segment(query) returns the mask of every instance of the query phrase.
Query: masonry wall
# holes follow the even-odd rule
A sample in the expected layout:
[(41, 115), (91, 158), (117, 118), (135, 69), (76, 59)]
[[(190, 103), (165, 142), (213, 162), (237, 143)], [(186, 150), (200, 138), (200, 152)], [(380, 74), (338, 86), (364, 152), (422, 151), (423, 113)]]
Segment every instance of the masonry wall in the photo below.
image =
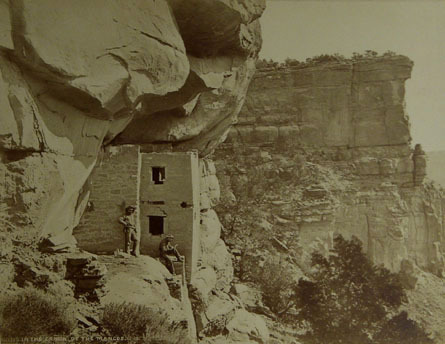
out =
[(124, 241), (123, 226), (118, 222), (118, 218), (124, 214), (126, 205), (137, 205), (138, 201), (139, 148), (139, 146), (129, 145), (108, 147), (102, 154), (90, 178), (87, 186), (90, 190), (89, 204), (80, 222), (79, 226), (74, 229), (74, 234), (78, 242), (79, 247), (85, 250), (96, 253), (111, 253), (118, 249), (124, 249)]
[(193, 188), (193, 220), (192, 233), (193, 237), (192, 248), (192, 272), (191, 277), (196, 270), (197, 272), (198, 265), (198, 261), (201, 257), (201, 230), (200, 225), (201, 217), (200, 210), (201, 212), (200, 202), (201, 198), (200, 183), (201, 176), (200, 172), (198, 154), (196, 153), (191, 157), (192, 162), (191, 167), (191, 177)]
[[(90, 192), (90, 205), (85, 212), (78, 227), (74, 230), (74, 234), (81, 248), (94, 253), (111, 253), (118, 249), (124, 249), (124, 238), (122, 225), (118, 222), (118, 218), (124, 214), (126, 206), (132, 204), (137, 206), (138, 231), (141, 242), (141, 253), (155, 257), (159, 257), (159, 243), (168, 234), (173, 234), (180, 253), (186, 257), (186, 268), (187, 274), (190, 278), (197, 265), (200, 254), (199, 235), (200, 203), (198, 155), (194, 152), (185, 152), (141, 153), (139, 146), (125, 145), (108, 148), (103, 154), (100, 161), (94, 169), (87, 186)], [(150, 234), (149, 216), (162, 216), (164, 220), (164, 230), (162, 235), (154, 235)], [(165, 181), (161, 184), (154, 184), (152, 167), (165, 167)]]
[[(159, 254), (158, 250), (160, 241), (168, 234), (173, 234), (175, 238), (174, 243), (178, 245), (178, 250), (186, 259), (186, 267), (187, 275), (191, 276), (196, 267), (199, 254), (199, 237), (198, 233), (199, 219), (199, 183), (198, 158), (196, 153), (141, 153), (140, 209), (141, 233), (141, 253), (157, 257)], [(154, 235), (150, 234), (149, 216), (164, 216), (164, 235)], [(165, 179), (163, 184), (154, 184), (152, 173), (153, 167), (165, 167)]]

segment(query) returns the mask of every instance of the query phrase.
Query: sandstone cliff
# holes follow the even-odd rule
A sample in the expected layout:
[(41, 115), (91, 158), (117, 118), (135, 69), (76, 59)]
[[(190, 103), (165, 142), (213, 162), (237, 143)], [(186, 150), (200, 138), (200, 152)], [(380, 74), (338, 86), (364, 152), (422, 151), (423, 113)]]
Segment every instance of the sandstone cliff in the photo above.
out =
[[(311, 251), (327, 252), (331, 248), (334, 235), (355, 236), (361, 240), (368, 255), (376, 264), (383, 264), (392, 271), (402, 271), (410, 282), (410, 312), (441, 342), (445, 335), (442, 327), (434, 325), (434, 319), (444, 311), (440, 305), (432, 312), (416, 312), (423, 295), (439, 297), (438, 292), (425, 290), (429, 280), (444, 285), (432, 273), (442, 278), (444, 269), (445, 219), (443, 193), (426, 180), (426, 155), (418, 144), (415, 149), (411, 144), (409, 121), (404, 109), (405, 81), (410, 77), (413, 64), (408, 58), (401, 56), (387, 56), (374, 58), (310, 64), (302, 67), (286, 67), (258, 70), (251, 84), (237, 124), (230, 130), (227, 141), (219, 146), (215, 154), (217, 173), (221, 186), (221, 203), (217, 209), (224, 226), (223, 236), (234, 257), (236, 277), (249, 281), (267, 265), (286, 266), (296, 280), (308, 271)], [(416, 265), (428, 273), (419, 276), (419, 286), (415, 287)], [(257, 302), (253, 308), (264, 312)]]
[[(254, 174), (256, 188), (264, 187), (258, 208), (269, 214), (267, 219), (273, 228), (285, 226), (286, 221), (296, 226), (300, 245), (306, 249), (320, 239), (328, 246), (333, 233), (359, 236), (372, 260), (397, 272), (403, 259), (410, 259), (426, 270), (441, 274), (443, 269), (444, 225), (443, 199), (440, 192), (422, 183), (425, 176), (425, 156), (420, 147), (414, 152), (411, 146), (409, 121), (404, 110), (405, 82), (410, 76), (413, 63), (403, 55), (353, 61), (324, 63), (302, 68), (258, 71), (251, 85), (237, 124), (230, 131), (228, 139), (217, 152), (217, 167), (223, 190), (231, 190), (236, 197), (242, 197), (243, 188)], [(238, 161), (224, 160), (227, 155), (233, 156), (234, 152), (243, 156)], [(242, 170), (233, 165), (242, 161), (247, 163)], [(226, 194), (226, 200), (234, 195)]]
[(1, 190), (2, 215), (28, 235), (45, 236), (65, 232), (69, 235), (78, 222), (86, 203), (81, 189), (95, 164), (98, 152), (105, 143), (171, 143), (175, 150), (197, 149), (205, 156), (221, 141), (238, 113), (254, 69), (254, 62), (261, 45), (258, 19), (264, 9), (264, 1), (156, 1), (78, 2), (44, 0), (38, 1), (0, 1), (1, 39), (0, 43), (1, 95), (0, 141), (2, 185)]
[[(104, 303), (122, 299), (130, 286), (135, 300), (165, 309), (180, 320), (195, 322), (197, 333), (205, 342), (266, 342), (269, 335), (263, 319), (246, 312), (243, 286), (238, 285), (234, 293), (229, 293), (234, 272), (230, 260), (239, 261), (242, 254), (237, 241), (228, 240), (230, 251), (220, 237), (223, 229), (213, 208), (218, 205), (220, 188), (216, 175), (217, 170), (222, 184), (222, 206), (230, 205), (234, 213), (224, 213), (224, 223), (236, 223), (236, 208), (251, 199), (256, 209), (240, 216), (253, 219), (244, 239), (248, 238), (248, 249), (257, 249), (254, 266), (260, 266), (267, 251), (296, 252), (295, 278), (301, 275), (310, 249), (329, 249), (333, 232), (359, 236), (375, 262), (383, 263), (396, 271), (407, 258), (440, 276), (443, 268), (443, 199), (440, 192), (422, 183), (425, 172), (423, 153), (413, 154), (410, 144), (409, 124), (404, 111), (404, 82), (410, 76), (412, 62), (402, 56), (278, 71), (261, 71), (256, 74), (245, 105), (242, 109), (261, 42), (258, 19), (265, 7), (265, 0), (130, 0), (106, 1), (0, 0), (0, 227), (1, 287), (9, 292), (31, 285), (71, 297), (74, 303), (81, 303), (75, 294), (89, 279), (110, 290), (104, 296), (94, 287), (85, 294)], [(36, 242), (50, 236), (60, 244), (73, 244), (72, 233), (87, 206), (89, 194), (85, 184), (96, 164), (98, 155), (105, 145), (146, 144), (181, 151), (196, 149), (200, 153), (201, 266), (189, 290), (195, 315), (190, 321), (190, 305), (181, 305), (165, 280), (170, 276), (161, 264), (146, 257), (129, 261), (123, 269), (112, 257), (35, 255)], [(229, 135), (228, 139), (217, 154), (217, 169), (206, 157)], [(100, 284), (106, 270), (103, 265), (108, 266), (108, 281)], [(86, 312), (90, 316), (98, 310), (90, 305)], [(241, 110), (240, 120), (234, 130), (230, 130)], [(251, 308), (265, 312), (262, 305), (252, 304)], [(69, 272), (71, 264), (77, 265), (76, 273)], [(81, 271), (97, 275), (82, 276)]]
[[(43, 262), (47, 256), (32, 258), (38, 240), (49, 237), (59, 244), (74, 245), (72, 230), (77, 226), (88, 203), (89, 192), (85, 185), (104, 146), (127, 144), (149, 144), (177, 151), (197, 150), (201, 158), (207, 156), (226, 136), (230, 127), (236, 120), (255, 69), (255, 63), (261, 44), (259, 19), (265, 7), (265, 0), (161, 0), (80, 1), (26, 0), (14, 1), (0, 0), (0, 181), (0, 212), (2, 264), (2, 287), (15, 289), (18, 274), (32, 269), (25, 283), (35, 285), (35, 275), (45, 275), (48, 269)], [(248, 342), (250, 337), (267, 338), (267, 330), (258, 318), (248, 325), (242, 323), (243, 305), (227, 295), (232, 273), (230, 255), (219, 236), (220, 224), (212, 208), (217, 202), (218, 186), (213, 165), (202, 159), (202, 270), (194, 285), (197, 291), (197, 301), (205, 303), (208, 312), (202, 313), (201, 330), (210, 331), (208, 324), (225, 322), (227, 326), (218, 330), (232, 333), (228, 339)], [(135, 277), (135, 288), (149, 298), (156, 288), (145, 288), (141, 277)], [(122, 291), (112, 280), (110, 286), (116, 296)], [(28, 255), (30, 260), (22, 264), (17, 257)], [(59, 265), (67, 264), (66, 256), (59, 256)], [(161, 298), (174, 303), (163, 289)], [(53, 282), (63, 279), (63, 270)], [(159, 275), (152, 277), (164, 283)], [(220, 308), (222, 298), (226, 307)]]

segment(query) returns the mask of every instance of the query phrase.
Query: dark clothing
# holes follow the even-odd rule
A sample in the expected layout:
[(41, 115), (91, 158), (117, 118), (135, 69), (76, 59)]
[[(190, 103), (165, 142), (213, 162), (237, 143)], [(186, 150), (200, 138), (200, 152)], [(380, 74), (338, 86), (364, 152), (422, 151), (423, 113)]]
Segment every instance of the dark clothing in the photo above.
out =
[(138, 257), (140, 248), (139, 247), (139, 241), (136, 228), (136, 223), (135, 219), (134, 214), (129, 214), (131, 215), (126, 215), (119, 218), (119, 222), (124, 225), (124, 229), (123, 229), (125, 237), (124, 248), (126, 253), (130, 253)]
[(178, 261), (182, 261), (182, 258), (179, 253), (175, 247), (171, 245), (170, 241), (167, 239), (163, 239), (160, 243), (159, 248), (160, 258), (161, 262), (165, 265), (170, 272), (170, 273), (175, 274), (175, 271), (173, 262)]
[(139, 255), (139, 240), (138, 240), (136, 231), (134, 229), (124, 228), (125, 240), (125, 251), (126, 253), (130, 253), (134, 255)]

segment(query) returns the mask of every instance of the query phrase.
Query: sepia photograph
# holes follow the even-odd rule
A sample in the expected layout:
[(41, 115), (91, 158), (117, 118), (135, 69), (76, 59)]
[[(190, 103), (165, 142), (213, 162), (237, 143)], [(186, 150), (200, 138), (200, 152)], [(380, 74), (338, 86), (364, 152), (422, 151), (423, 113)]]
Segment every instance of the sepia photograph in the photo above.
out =
[(445, 0), (0, 0), (0, 344), (445, 344)]

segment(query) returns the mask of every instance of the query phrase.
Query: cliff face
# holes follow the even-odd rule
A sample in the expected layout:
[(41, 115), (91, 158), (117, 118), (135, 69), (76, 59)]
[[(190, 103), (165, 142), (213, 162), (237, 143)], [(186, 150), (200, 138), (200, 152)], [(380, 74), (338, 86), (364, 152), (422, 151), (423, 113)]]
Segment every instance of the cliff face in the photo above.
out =
[[(61, 1), (43, 0), (38, 2), (29, 0), (9, 1), (0, 0), (0, 181), (0, 239), (2, 288), (17, 288), (14, 282), (25, 269), (47, 274), (47, 269), (34, 249), (40, 237), (51, 237), (56, 245), (75, 244), (72, 234), (88, 204), (89, 191), (86, 183), (104, 146), (125, 144), (148, 145), (155, 151), (169, 150), (176, 151), (198, 150), (200, 158), (206, 157), (225, 138), (243, 103), (261, 44), (259, 19), (265, 7), (265, 0), (175, 0)], [(268, 334), (263, 321), (250, 314), (250, 324), (243, 324), (243, 305), (227, 295), (233, 271), (230, 256), (224, 243), (219, 237), (221, 228), (217, 215), (211, 208), (218, 202), (219, 188), (213, 163), (201, 158), (201, 268), (192, 286), (193, 301), (203, 306), (196, 311), (200, 336), (225, 334), (224, 341), (266, 341)], [(145, 288), (147, 280), (142, 276), (116, 277), (109, 274), (111, 292), (120, 301), (130, 286), (117, 283), (131, 277), (137, 298), (157, 302), (169, 298), (165, 287)], [(61, 265), (68, 264), (64, 255), (54, 255)], [(142, 258), (135, 265), (156, 264)], [(30, 262), (17, 265), (25, 255)], [(66, 283), (62, 272), (57, 282)], [(163, 289), (161, 297), (157, 297), (158, 288)], [(34, 286), (35, 281), (31, 279), (25, 282)]]
[[(354, 235), (361, 239), (368, 254), (375, 263), (382, 263), (392, 270), (398, 271), (403, 260), (411, 259), (421, 267), (438, 274), (442, 273), (443, 266), (444, 226), (443, 198), (439, 191), (422, 183), (425, 176), (425, 155), (419, 146), (415, 151), (411, 148), (409, 122), (404, 110), (405, 81), (409, 78), (413, 63), (402, 55), (341, 63), (328, 63), (297, 69), (267, 70), (258, 71), (251, 85), (237, 125), (231, 130), (228, 139), (217, 152), (217, 168), (223, 190), (230, 190), (223, 196), (226, 202), (242, 197), (248, 183), (255, 180), (255, 187), (262, 193), (255, 206), (272, 228), (271, 233), (280, 236), (284, 243), (290, 243), (292, 232), (298, 236), (299, 246), (308, 251), (317, 244), (329, 249), (333, 234)], [(229, 157), (235, 153), (241, 155), (240, 162)], [(235, 166), (246, 160), (246, 167)]]
[(32, 237), (65, 233), (69, 235), (78, 222), (86, 204), (87, 196), (81, 189), (95, 164), (98, 152), (104, 144), (137, 143), (167, 143), (173, 145), (175, 150), (197, 149), (204, 157), (223, 139), (239, 110), (254, 69), (254, 63), (261, 44), (258, 18), (266, 6), (262, 0), (243, 1), (171, 0), (154, 1), (78, 2), (45, 0), (37, 2), (25, 1), (0, 1), (1, 38), (0, 43), (0, 162), (2, 218), (9, 224), (24, 229), (21, 234)]
[[(259, 71), (252, 82), (246, 103), (241, 113), (237, 130), (244, 142), (264, 140), (289, 140), (303, 145), (321, 147), (343, 147), (354, 148), (395, 145), (406, 145), (410, 139), (408, 120), (404, 112), (404, 84), (411, 74), (412, 62), (406, 58), (394, 56), (394, 58), (374, 60), (365, 62), (328, 64), (316, 67), (310, 67), (293, 70), (273, 71)], [(263, 132), (269, 137), (260, 137)]]

